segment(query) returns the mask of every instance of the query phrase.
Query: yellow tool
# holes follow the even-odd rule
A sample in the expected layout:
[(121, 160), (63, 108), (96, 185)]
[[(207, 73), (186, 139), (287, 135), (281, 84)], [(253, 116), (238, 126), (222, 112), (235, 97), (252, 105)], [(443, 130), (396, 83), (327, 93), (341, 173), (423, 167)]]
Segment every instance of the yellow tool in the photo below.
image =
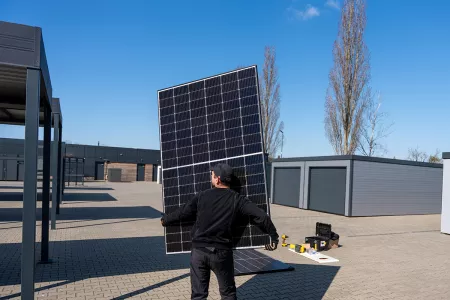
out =
[(304, 253), (305, 251), (305, 247), (303, 245), (297, 244), (286, 243), (286, 238), (287, 240), (288, 236), (283, 234), (281, 237), (282, 239), (282, 247), (289, 247), (291, 249), (295, 249), (293, 250), (300, 253)]
[(286, 244), (282, 244), (282, 247), (289, 247), (290, 249), (294, 249), (295, 252), (304, 253), (306, 249), (304, 246), (305, 245), (295, 244), (288, 244), (284, 243)]

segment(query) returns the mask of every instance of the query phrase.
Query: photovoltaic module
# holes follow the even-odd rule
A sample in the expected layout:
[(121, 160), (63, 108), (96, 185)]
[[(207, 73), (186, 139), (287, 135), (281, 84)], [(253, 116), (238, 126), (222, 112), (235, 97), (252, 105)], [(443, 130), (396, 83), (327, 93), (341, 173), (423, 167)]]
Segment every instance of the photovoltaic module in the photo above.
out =
[[(191, 199), (197, 193), (211, 188), (210, 175), (210, 168), (219, 162), (225, 162), (232, 166), (237, 179), (233, 187), (246, 196), (260, 208), (269, 213), (269, 206), (267, 196), (261, 120), (258, 86), (257, 66), (251, 66), (158, 91), (162, 175), (164, 212), (168, 214), (174, 211)], [(166, 253), (191, 252), (191, 237), (190, 232), (193, 225), (193, 219), (185, 222), (165, 228), (166, 244)], [(233, 234), (235, 249), (256, 248), (269, 243), (271, 239), (258, 228), (250, 224), (248, 219), (241, 221)]]

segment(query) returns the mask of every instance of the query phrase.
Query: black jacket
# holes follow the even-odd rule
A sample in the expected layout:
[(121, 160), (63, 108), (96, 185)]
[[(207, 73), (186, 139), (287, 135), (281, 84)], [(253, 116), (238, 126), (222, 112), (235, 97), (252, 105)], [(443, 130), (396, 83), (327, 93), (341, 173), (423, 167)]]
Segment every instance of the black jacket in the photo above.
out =
[(270, 236), (272, 240), (278, 242), (278, 235), (276, 229), (268, 215), (247, 198), (230, 189), (224, 188), (215, 188), (199, 193), (176, 211), (168, 215), (164, 215), (162, 219), (164, 226), (170, 226), (184, 220), (195, 219), (196, 220), (191, 232), (192, 244), (193, 248), (204, 247), (214, 247), (220, 249), (229, 249), (233, 247), (233, 237), (236, 227), (247, 224), (249, 220)]

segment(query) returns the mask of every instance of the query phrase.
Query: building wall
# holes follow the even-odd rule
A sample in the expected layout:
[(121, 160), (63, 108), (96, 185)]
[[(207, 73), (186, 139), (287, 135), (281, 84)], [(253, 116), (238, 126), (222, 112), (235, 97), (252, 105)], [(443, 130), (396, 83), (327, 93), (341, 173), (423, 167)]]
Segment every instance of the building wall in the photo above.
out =
[(136, 181), (137, 175), (137, 166), (136, 164), (122, 163), (108, 163), (106, 168), (105, 166), (105, 179), (107, 174), (107, 169), (112, 168), (118, 168), (122, 170), (121, 175), (121, 181), (124, 182), (129, 182)]
[[(300, 182), (296, 185), (291, 185), (292, 191), (300, 195), (298, 202), (299, 203), (297, 207), (305, 209), (309, 209), (310, 189), (310, 170), (314, 168), (345, 168), (346, 172), (345, 171), (343, 181), (345, 184), (345, 198), (342, 199), (342, 205), (346, 208), (344, 213), (347, 217), (350, 213), (349, 196), (351, 176), (350, 167), (350, 160), (346, 159), (336, 160), (317, 160), (311, 159), (309, 160), (306, 159), (302, 160), (285, 160), (273, 161), (271, 165), (272, 169), (271, 173), (272, 175), (270, 184), (271, 186), (271, 203), (281, 202), (275, 199), (274, 190), (274, 182), (280, 178), (275, 178), (275, 168), (283, 168), (296, 167), (300, 168)], [(333, 197), (334, 195), (330, 194), (328, 198), (325, 193), (324, 198), (327, 201), (336, 201)], [(313, 183), (317, 185), (317, 182)], [(327, 192), (333, 192), (328, 190)], [(281, 180), (286, 180), (282, 178)]]
[(85, 177), (95, 177), (95, 162), (100, 161), (108, 161), (112, 163), (117, 163), (134, 164), (134, 166), (137, 170), (137, 164), (159, 164), (160, 156), (159, 150), (136, 149), (132, 148), (107, 147), (103, 146), (77, 145), (73, 144), (66, 144), (66, 156), (81, 157), (85, 157)]
[(443, 186), (442, 201), (441, 227), (441, 232), (443, 233), (450, 234), (450, 153), (446, 153), (444, 156)]
[[(160, 150), (141, 149), (99, 146), (90, 145), (68, 144), (63, 143), (63, 156), (85, 158), (84, 165), (84, 174), (85, 178), (94, 178), (95, 174), (95, 166), (96, 162), (108, 161), (114, 163), (133, 164), (135, 170), (134, 173), (137, 173), (137, 164), (146, 164), (146, 181), (151, 181), (153, 164), (158, 165), (160, 164)], [(19, 161), (23, 159), (24, 143), (24, 139), (14, 139), (0, 138), (0, 159), (13, 158)], [(39, 141), (38, 156), (42, 158), (42, 141)], [(136, 175), (133, 180), (134, 182), (136, 179)], [(132, 169), (130, 166), (126, 168)], [(105, 166), (105, 173), (106, 171), (106, 164)], [(130, 178), (131, 174), (127, 176)]]
[(153, 181), (153, 164), (146, 164), (145, 167), (145, 179), (143, 180), (148, 181)]
[[(443, 196), (442, 192), (443, 172), (442, 165), (389, 159), (355, 156), (331, 156), (329, 157), (310, 157), (279, 159), (272, 161), (271, 198), (273, 204), (274, 199), (273, 186), (274, 180), (273, 176), (275, 167), (301, 167), (303, 171), (298, 186), (292, 188), (300, 189), (299, 208), (308, 209), (310, 178), (310, 168), (346, 167), (346, 182), (345, 215), (350, 216), (404, 215), (413, 214), (439, 214), (443, 209)], [(448, 197), (448, 228), (450, 232), (450, 197)], [(450, 196), (450, 186), (448, 189)], [(450, 160), (450, 153), (448, 159)]]
[(442, 194), (442, 183), (443, 169), (433, 167), (417, 166), (353, 160), (353, 179), (351, 203), (352, 207), (352, 216), (402, 215), (415, 214), (437, 214), (441, 212)]

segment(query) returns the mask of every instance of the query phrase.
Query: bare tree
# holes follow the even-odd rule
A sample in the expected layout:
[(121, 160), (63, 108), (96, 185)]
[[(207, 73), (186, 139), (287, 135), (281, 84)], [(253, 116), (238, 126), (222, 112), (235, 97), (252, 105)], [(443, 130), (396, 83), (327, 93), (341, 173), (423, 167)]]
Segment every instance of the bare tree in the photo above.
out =
[(327, 136), (336, 154), (354, 154), (359, 144), (362, 130), (365, 111), (371, 97), (370, 88), (368, 85), (370, 78), (370, 72), (369, 53), (364, 41), (364, 32), (366, 24), (365, 0), (345, 0), (343, 5), (338, 35), (333, 48), (334, 65), (331, 70), (329, 76), (330, 81), (326, 99), (325, 110), (325, 128)]
[(276, 65), (276, 52), (274, 47), (266, 46), (264, 56), (265, 56), (264, 67), (260, 76), (260, 85), (259, 89), (260, 91), (261, 113), (263, 132), (264, 146), (264, 152), (269, 154), (269, 157), (275, 157), (281, 145), (281, 132), (284, 128), (284, 123), (280, 119), (280, 85), (278, 82), (278, 69)]
[(442, 164), (443, 162), (441, 157), (441, 153), (438, 148), (435, 153), (436, 154), (429, 155), (428, 160), (428, 162), (433, 163), (438, 163)]
[(392, 129), (393, 123), (385, 123), (388, 116), (388, 114), (381, 111), (381, 98), (378, 93), (377, 99), (378, 101), (369, 100), (367, 105), (360, 139), (358, 149), (360, 153), (366, 156), (372, 156), (377, 155), (381, 156), (387, 153), (386, 146), (382, 143), (384, 138), (385, 138), (392, 133)]
[(418, 147), (414, 148), (415, 149), (409, 148), (408, 151), (408, 160), (410, 160), (418, 162), (424, 162), (427, 160), (428, 156), (426, 153), (427, 152), (420, 151)]

